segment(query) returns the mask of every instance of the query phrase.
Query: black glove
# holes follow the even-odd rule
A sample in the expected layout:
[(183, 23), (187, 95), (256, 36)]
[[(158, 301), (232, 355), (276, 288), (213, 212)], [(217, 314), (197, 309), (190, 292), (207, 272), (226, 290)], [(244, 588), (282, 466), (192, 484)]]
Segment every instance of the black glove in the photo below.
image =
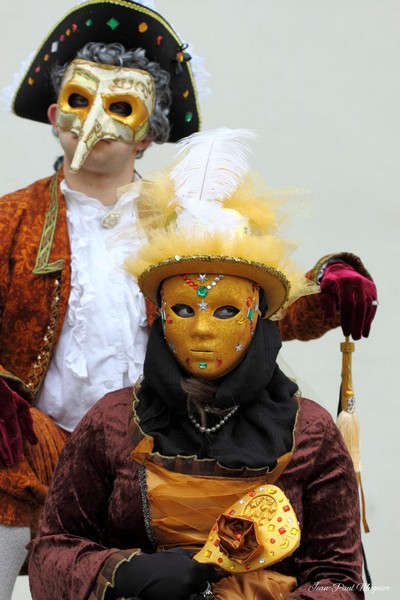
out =
[(207, 582), (213, 582), (220, 578), (215, 569), (210, 565), (202, 564), (190, 558), (191, 554), (180, 547), (169, 550), (152, 554), (142, 554), (135, 556), (128, 562), (122, 563), (118, 568), (115, 575), (115, 587), (116, 597), (123, 596), (127, 597), (132, 596), (138, 597), (142, 600), (164, 600), (168, 599), (179, 600), (186, 600), (190, 595), (206, 590)]

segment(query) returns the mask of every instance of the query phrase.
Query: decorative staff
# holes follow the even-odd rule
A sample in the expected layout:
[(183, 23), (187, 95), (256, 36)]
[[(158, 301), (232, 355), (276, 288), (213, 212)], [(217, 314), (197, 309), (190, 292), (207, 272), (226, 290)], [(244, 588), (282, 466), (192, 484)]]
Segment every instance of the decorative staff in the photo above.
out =
[(365, 532), (369, 532), (369, 527), (366, 518), (365, 502), (361, 479), (361, 466), (360, 453), (359, 430), (359, 422), (356, 410), (356, 401), (353, 388), (352, 375), (352, 354), (355, 350), (355, 344), (346, 337), (344, 342), (339, 345), (342, 353), (342, 361), (341, 384), (339, 413), (337, 420), (337, 425), (342, 434), (354, 464), (360, 495), (363, 527)]

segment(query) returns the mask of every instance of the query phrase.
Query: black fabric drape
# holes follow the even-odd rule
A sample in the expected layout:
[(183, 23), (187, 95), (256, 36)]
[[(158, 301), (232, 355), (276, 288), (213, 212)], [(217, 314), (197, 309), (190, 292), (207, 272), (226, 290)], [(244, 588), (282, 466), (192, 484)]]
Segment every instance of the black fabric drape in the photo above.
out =
[(280, 336), (274, 322), (259, 319), (254, 337), (242, 362), (219, 382), (214, 404), (217, 408), (228, 409), (239, 404), (239, 410), (214, 434), (199, 433), (188, 418), (186, 396), (181, 387), (183, 373), (164, 340), (160, 318), (152, 324), (144, 367), (144, 379), (138, 395), (137, 415), (142, 429), (145, 433), (154, 437), (156, 451), (166, 456), (195, 455), (199, 458), (214, 458), (226, 467), (233, 468), (247, 467), (251, 468), (274, 467), (278, 457), (291, 450), (293, 443), (293, 432), (298, 406), (292, 395), (298, 390), (296, 384), (282, 373), (275, 361), (281, 346)]

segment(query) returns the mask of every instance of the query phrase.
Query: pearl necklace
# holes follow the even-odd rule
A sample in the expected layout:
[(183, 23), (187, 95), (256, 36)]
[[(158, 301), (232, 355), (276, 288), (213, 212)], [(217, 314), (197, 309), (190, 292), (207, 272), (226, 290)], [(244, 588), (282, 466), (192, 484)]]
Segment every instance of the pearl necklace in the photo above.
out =
[(200, 424), (196, 420), (193, 415), (189, 414), (189, 419), (195, 427), (201, 433), (214, 433), (220, 429), (227, 421), (229, 418), (235, 414), (239, 407), (240, 406), (236, 405), (215, 425), (212, 427), (205, 427)]

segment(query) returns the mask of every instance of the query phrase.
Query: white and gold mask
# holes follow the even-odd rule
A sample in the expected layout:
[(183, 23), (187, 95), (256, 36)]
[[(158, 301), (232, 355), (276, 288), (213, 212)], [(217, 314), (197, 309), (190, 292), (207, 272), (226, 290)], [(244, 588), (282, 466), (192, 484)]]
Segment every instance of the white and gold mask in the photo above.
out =
[(249, 280), (240, 277), (208, 274), (189, 274), (182, 276), (173, 276), (163, 281), (161, 293), (161, 313), (165, 338), (178, 363), (190, 374), (211, 380), (221, 377), (233, 369), (244, 357), (252, 339), (259, 314), (259, 293), (258, 286)]
[(140, 141), (146, 136), (149, 128), (149, 120), (154, 108), (155, 94), (153, 77), (144, 70), (99, 64), (76, 58), (67, 68), (62, 84), (58, 101), (57, 125), (64, 131), (70, 131), (80, 138), (70, 168), (75, 172), (80, 169), (89, 152), (98, 141), (103, 139), (120, 140), (130, 144)]

